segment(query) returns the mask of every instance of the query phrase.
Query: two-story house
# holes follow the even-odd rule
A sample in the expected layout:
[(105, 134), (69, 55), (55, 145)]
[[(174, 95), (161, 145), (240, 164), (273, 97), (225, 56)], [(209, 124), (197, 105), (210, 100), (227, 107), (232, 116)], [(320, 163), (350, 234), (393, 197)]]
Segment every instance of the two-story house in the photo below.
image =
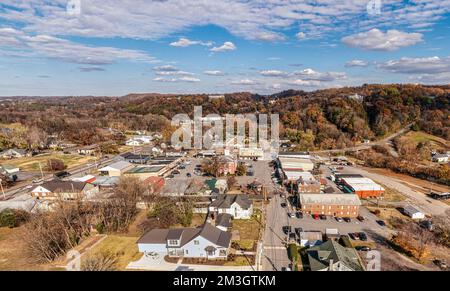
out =
[(253, 202), (249, 199), (248, 195), (241, 194), (233, 195), (228, 195), (218, 195), (216, 199), (212, 201), (209, 207), (209, 212), (219, 214), (226, 213), (230, 214), (235, 219), (250, 219), (253, 213)]

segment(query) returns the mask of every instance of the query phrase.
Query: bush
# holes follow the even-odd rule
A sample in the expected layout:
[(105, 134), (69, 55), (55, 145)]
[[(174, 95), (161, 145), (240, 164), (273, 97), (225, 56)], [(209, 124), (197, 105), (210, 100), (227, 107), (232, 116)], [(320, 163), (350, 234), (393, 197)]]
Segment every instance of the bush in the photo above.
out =
[(50, 171), (61, 171), (65, 169), (66, 169), (66, 167), (63, 161), (59, 159), (49, 159), (47, 162), (47, 169)]
[(298, 260), (298, 248), (296, 244), (289, 244), (288, 247), (288, 251), (289, 259), (295, 264)]
[(25, 212), (20, 210), (6, 209), (0, 212), (0, 227), (7, 227), (12, 228), (20, 226), (23, 223), (28, 220), (28, 213)]

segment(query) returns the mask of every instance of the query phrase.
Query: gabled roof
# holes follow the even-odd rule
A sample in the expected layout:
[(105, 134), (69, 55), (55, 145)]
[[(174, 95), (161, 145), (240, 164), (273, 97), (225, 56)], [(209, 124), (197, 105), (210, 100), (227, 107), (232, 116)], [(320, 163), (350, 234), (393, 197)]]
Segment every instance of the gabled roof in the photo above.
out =
[(86, 185), (86, 183), (82, 182), (68, 181), (52, 180), (54, 181), (44, 182), (42, 185), (38, 186), (46, 189), (50, 191), (51, 192), (60, 192), (77, 193), (83, 191)]
[(231, 240), (231, 233), (223, 231), (215, 227), (208, 223), (205, 223), (202, 227), (198, 228), (190, 228), (168, 229), (154, 229), (144, 234), (137, 242), (143, 244), (166, 244), (167, 240), (180, 240), (180, 244), (179, 247), (182, 247), (197, 237), (200, 236), (212, 243), (219, 246), (224, 247), (229, 247)]
[(216, 200), (213, 201), (209, 206), (224, 209), (230, 208), (233, 203), (237, 203), (240, 207), (244, 209), (248, 209), (251, 207), (252, 203), (248, 196), (249, 195), (239, 194), (234, 195), (228, 194), (229, 195), (225, 194), (226, 195), (219, 195)]
[(307, 252), (311, 270), (313, 271), (322, 270), (328, 268), (332, 259), (333, 264), (340, 262), (352, 270), (357, 271), (364, 271), (364, 267), (362, 266), (358, 255), (354, 248), (347, 248), (341, 245), (337, 242), (333, 240), (329, 240), (319, 246), (313, 247), (307, 250)]
[(219, 227), (219, 226), (229, 228), (227, 227), (231, 227), (232, 215), (227, 213), (220, 213), (222, 214), (218, 214), (216, 220), (216, 226)]
[(215, 227), (208, 223), (205, 223), (199, 235), (218, 246), (225, 247), (229, 247), (231, 239), (232, 234), (230, 232), (226, 232), (221, 230), (216, 227)]
[(121, 161), (114, 163), (99, 170), (100, 171), (118, 170), (122, 171), (123, 170), (128, 168), (133, 165), (132, 164), (126, 161)]

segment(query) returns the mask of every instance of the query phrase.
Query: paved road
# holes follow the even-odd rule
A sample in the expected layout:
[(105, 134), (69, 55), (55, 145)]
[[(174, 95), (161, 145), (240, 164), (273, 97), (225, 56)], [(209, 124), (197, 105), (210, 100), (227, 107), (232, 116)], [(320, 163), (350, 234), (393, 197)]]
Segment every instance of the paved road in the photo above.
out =
[(270, 203), (266, 208), (266, 225), (263, 240), (264, 238), (263, 257), (262, 259), (263, 271), (279, 271), (284, 267), (288, 267), (290, 261), (288, 257), (285, 242), (286, 237), (282, 230), (282, 226), (288, 225), (287, 209), (282, 208), (280, 204), (286, 200), (277, 195), (270, 201)]
[(354, 151), (365, 150), (371, 148), (372, 146), (379, 145), (388, 145), (391, 150), (391, 152), (393, 152), (394, 156), (398, 154), (397, 153), (393, 151), (391, 144), (390, 142), (397, 137), (404, 134), (404, 133), (408, 132), (413, 124), (411, 123), (395, 133), (381, 140), (376, 141), (363, 144), (357, 146), (340, 149), (327, 150), (315, 151), (311, 153), (336, 153), (348, 151)]

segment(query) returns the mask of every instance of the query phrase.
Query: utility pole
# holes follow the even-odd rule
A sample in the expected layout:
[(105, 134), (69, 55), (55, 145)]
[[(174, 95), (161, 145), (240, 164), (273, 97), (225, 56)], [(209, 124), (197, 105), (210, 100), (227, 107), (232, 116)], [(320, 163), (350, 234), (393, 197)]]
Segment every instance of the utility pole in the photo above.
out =
[(0, 182), (1, 192), (2, 190), (4, 200), (6, 201), (6, 195), (2, 184), (2, 180), (0, 177)]
[(40, 162), (39, 161), (39, 166), (41, 175), (41, 179), (44, 180), (44, 177), (42, 167)]

